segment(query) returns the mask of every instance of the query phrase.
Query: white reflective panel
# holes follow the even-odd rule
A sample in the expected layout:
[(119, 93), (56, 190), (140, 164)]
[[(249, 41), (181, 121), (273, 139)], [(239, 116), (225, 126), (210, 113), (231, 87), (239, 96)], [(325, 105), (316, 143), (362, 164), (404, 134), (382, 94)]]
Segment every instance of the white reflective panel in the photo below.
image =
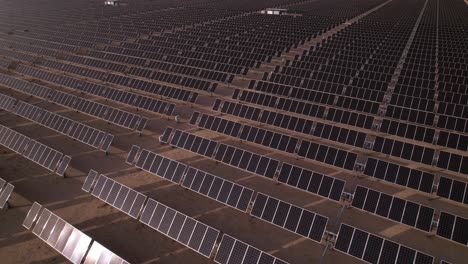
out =
[(127, 262), (100, 244), (98, 242), (94, 241), (89, 252), (85, 259), (84, 264), (109, 264)]
[(81, 231), (75, 230), (81, 233), (81, 235), (79, 238), (79, 240), (75, 247), (73, 254), (70, 258), (71, 261), (75, 263), (81, 263), (81, 262), (85, 255), (88, 249), (91, 242), (91, 238), (87, 236), (80, 232)]

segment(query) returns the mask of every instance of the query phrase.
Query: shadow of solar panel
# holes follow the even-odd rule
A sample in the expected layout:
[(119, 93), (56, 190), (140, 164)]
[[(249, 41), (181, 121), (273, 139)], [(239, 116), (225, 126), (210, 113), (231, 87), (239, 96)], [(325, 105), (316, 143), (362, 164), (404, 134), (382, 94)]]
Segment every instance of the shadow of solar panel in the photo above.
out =
[(96, 184), (91, 194), (96, 197), (107, 203), (117, 209), (123, 212), (136, 219), (140, 213), (143, 207), (145, 201), (147, 197), (146, 196), (127, 187), (101, 174), (98, 179)]
[(219, 231), (208, 226), (175, 210), (160, 203), (152, 199), (149, 199), (143, 211), (140, 221), (161, 233), (173, 239), (206, 257), (210, 257), (212, 251), (218, 237)]
[(320, 243), (328, 222), (328, 218), (312, 212), (293, 205), (264, 194), (258, 193), (252, 208), (251, 215), (285, 229), (296, 234), (300, 235)]
[(220, 264), (245, 264), (249, 263), (268, 264), (287, 264), (287, 262), (277, 258), (254, 247), (249, 245), (226, 234), (223, 234), (221, 241), (218, 247), (216, 255), (214, 261)]
[(229, 181), (194, 168), (189, 168), (182, 183), (182, 186), (210, 198), (230, 206), (244, 212), (246, 211), (253, 195), (254, 191), (241, 185)]
[[(434, 214), (434, 209), (429, 207), (391, 196), (384, 193), (361, 186), (357, 186), (354, 195), (352, 206), (371, 213), (402, 223), (430, 233)], [(400, 216), (396, 219), (391, 212), (399, 212)]]
[(303, 168), (286, 163), (283, 163), (278, 177), (278, 181), (299, 189), (319, 195), (336, 201), (340, 201), (345, 184), (345, 181), (335, 178), (317, 173)]
[(358, 259), (371, 263), (380, 263), (385, 261), (391, 263), (413, 263), (432, 264), (434, 260), (433, 257), (405, 246), (356, 228), (343, 223), (340, 227), (335, 245), (335, 249)]

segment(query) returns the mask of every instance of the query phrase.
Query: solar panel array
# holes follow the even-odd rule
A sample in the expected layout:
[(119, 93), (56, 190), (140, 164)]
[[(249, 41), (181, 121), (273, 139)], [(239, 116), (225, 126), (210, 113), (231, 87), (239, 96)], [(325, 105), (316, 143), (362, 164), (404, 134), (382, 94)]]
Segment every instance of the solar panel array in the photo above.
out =
[[(466, 4), (458, 0), (436, 1), (419, 0), (311, 1), (280, 0), (262, 1), (168, 1), (136, 0), (113, 6), (97, 1), (67, 1), (49, 0), (22, 5), (9, 1), (0, 11), (0, 28), (5, 29), (0, 35), (0, 86), (80, 112), (141, 134), (149, 121), (158, 126), (160, 121), (151, 117), (175, 117), (177, 124), (192, 114), (188, 123), (204, 131), (202, 136), (182, 125), (166, 127), (158, 142), (195, 154), (225, 165), (220, 177), (191, 166), (192, 160), (182, 162), (159, 155), (171, 147), (164, 146), (153, 151), (130, 143), (121, 146), (132, 146), (126, 159), (128, 164), (191, 191), (195, 196), (207, 198), (303, 237), (325, 245), (320, 261), (324, 261), (330, 248), (370, 263), (430, 263), (460, 260), (459, 250), (468, 245), (467, 216), (464, 210), (468, 200), (468, 155), (468, 111), (466, 39)], [(203, 223), (91, 169), (82, 186), (83, 190), (173, 240), (218, 263), (286, 263), (281, 260)], [(32, 231), (72, 261), (88, 263), (128, 263), (98, 243), (81, 233), (48, 210), (40, 211), (40, 205), (34, 203), (23, 225), (29, 229), (40, 218)], [(111, 134), (0, 93), (0, 108), (16, 114), (107, 153), (114, 138)], [(59, 175), (64, 175), (71, 158), (4, 126), (0, 126), (0, 144)], [(415, 238), (411, 243), (417, 250), (398, 243), (406, 240), (398, 236), (391, 240), (360, 229), (374, 220), (389, 227), (388, 220), (408, 227)], [(286, 194), (292, 197), (313, 194), (317, 200), (309, 210), (266, 194), (282, 191), (283, 186), (291, 187)], [(66, 227), (84, 240), (85, 250), (71, 237), (64, 237), (59, 247), (53, 233)], [(228, 181), (224, 176), (235, 174), (238, 169), (260, 177)], [(274, 6), (288, 9), (284, 15), (267, 15), (265, 9)], [(355, 223), (359, 228), (347, 224), (348, 207), (354, 207)], [(280, 247), (280, 253), (297, 250), (296, 243)], [(0, 193), (0, 205), (7, 199), (13, 187)], [(147, 111), (144, 117), (119, 107)], [(238, 144), (222, 142), (230, 137), (242, 142)], [(451, 246), (451, 255), (436, 250)], [(267, 150), (268, 154), (257, 154), (254, 147)], [(435, 253), (433, 258), (418, 249)], [(236, 223), (237, 219), (228, 219), (226, 223)], [(127, 137), (119, 133), (118, 141)], [(102, 102), (82, 98), (91, 97)], [(309, 261), (308, 255), (300, 260)], [(258, 190), (245, 186), (258, 186)], [(254, 230), (253, 236), (262, 234)]]
[(24, 135), (0, 124), (0, 144), (5, 147), (19, 154), (44, 168), (61, 176), (63, 176), (71, 159), (69, 156), (66, 156), (62, 153)]
[[(211, 256), (219, 235), (219, 231), (176, 210), (131, 189), (103, 175), (96, 179), (98, 173), (94, 170), (90, 170), (83, 185), (82, 189), (87, 192), (91, 190), (91, 194), (136, 219), (172, 239), (173, 239), (204, 256), (209, 258)], [(226, 194), (229, 198), (227, 203), (232, 206), (242, 211), (246, 210), (251, 198), (253, 194), (252, 190), (222, 179), (218, 177), (198, 171), (196, 173), (197, 179), (202, 179), (204, 184), (206, 178), (211, 177), (221, 183), (220, 196)], [(24, 223), (25, 228), (30, 226), (40, 208), (34, 203)], [(232, 197), (237, 197), (234, 201), (236, 205), (231, 204)], [(97, 252), (93, 252), (93, 258), (96, 259)], [(194, 180), (190, 175), (185, 179), (190, 179)], [(111, 254), (109, 252), (100, 254)], [(224, 187), (228, 185), (230, 189)], [(191, 167), (188, 173), (190, 174)]]
[[(139, 147), (133, 146), (127, 157), (127, 162), (160, 177), (176, 183), (195, 192), (237, 209), (246, 213), (254, 194), (254, 190), (221, 178), (192, 167), (189, 167), (182, 163), (169, 159), (157, 154), (144, 149), (140, 151)], [(328, 218), (266, 195), (258, 193), (252, 207), (250, 214), (271, 223), (303, 236), (307, 237), (320, 243), (328, 221)], [(97, 177), (95, 172), (91, 170), (84, 185), (84, 190), (88, 189), (89, 179)], [(177, 175), (176, 180), (174, 180), (173, 174)], [(277, 218), (273, 219), (276, 214)]]
[(39, 213), (43, 207), (36, 202), (31, 207), (23, 223), (24, 228), (30, 229), (33, 227), (32, 232), (70, 261), (78, 264), (83, 262), (89, 264), (108, 264), (112, 263), (121, 264), (127, 264), (129, 263), (100, 244), (93, 240), (87, 235), (71, 225), (54, 213), (45, 208)]
[[(357, 154), (333, 147), (317, 143), (307, 140), (300, 140), (296, 138), (279, 133), (270, 131), (267, 129), (258, 128), (246, 125), (241, 126), (237, 125), (241, 132), (237, 134), (238, 130), (234, 129), (235, 124), (220, 118), (216, 117), (211, 121), (209, 117), (204, 118), (203, 114), (198, 125), (198, 126), (220, 132), (225, 134), (236, 133), (236, 137), (245, 140), (290, 153), (306, 158), (349, 170), (354, 170), (354, 166), (357, 158)], [(341, 129), (337, 127), (326, 126), (318, 122), (315, 127), (317, 132), (320, 136), (325, 138), (334, 137), (338, 138), (340, 134), (341, 136), (338, 142), (355, 146), (364, 144), (365, 134), (356, 132), (354, 133), (347, 129)], [(297, 129), (302, 132), (305, 128), (297, 128), (297, 126), (308, 124), (302, 122), (297, 118), (292, 118), (289, 116), (281, 116), (285, 121), (284, 125), (276, 125), (279, 127), (286, 127), (294, 131)], [(245, 110), (241, 109), (232, 111), (246, 114), (246, 119), (257, 120), (260, 118), (260, 108), (252, 109), (248, 108)], [(320, 129), (329, 131), (324, 134)], [(261, 113), (261, 118), (263, 118), (265, 113)], [(224, 102), (223, 107), (227, 104)]]

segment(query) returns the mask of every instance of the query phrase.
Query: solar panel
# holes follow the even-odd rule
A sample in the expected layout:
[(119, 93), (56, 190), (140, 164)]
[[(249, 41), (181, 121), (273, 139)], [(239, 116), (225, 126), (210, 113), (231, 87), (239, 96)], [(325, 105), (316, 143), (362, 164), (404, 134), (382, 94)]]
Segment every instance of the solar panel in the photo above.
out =
[(273, 256), (254, 247), (249, 245), (226, 234), (223, 234), (221, 241), (218, 247), (216, 255), (214, 261), (219, 264), (245, 264), (249, 263), (266, 264), (287, 264), (287, 262)]
[[(2, 145), (43, 167), (62, 176), (71, 158), (67, 156), (64, 157), (62, 153), (55, 150), (47, 146), (21, 134), (7, 127), (0, 125), (0, 145)], [(62, 161), (59, 166), (61, 159)]]
[(220, 143), (216, 151), (215, 160), (228, 164), (234, 167), (239, 168), (243, 170), (273, 179), (279, 166), (279, 161), (274, 159), (269, 158), (252, 152), (243, 150), (223, 143)]
[(55, 90), (33, 83), (17, 79), (11, 76), (5, 75), (0, 73), (0, 83), (17, 91), (42, 98), (71, 109), (96, 117), (125, 128), (135, 130), (137, 126), (138, 121), (143, 119), (141, 116), (115, 108), (79, 97)]
[(361, 260), (371, 263), (407, 263), (432, 264), (435, 259), (433, 257), (405, 246), (367, 232), (363, 230), (344, 224), (341, 224), (337, 239), (334, 248), (337, 250)]
[(167, 158), (155, 153), (149, 151), (143, 148), (136, 162), (136, 167), (159, 177), (164, 178), (178, 184), (184, 176), (187, 166), (187, 165), (171, 159)]
[(468, 204), (468, 193), (467, 188), (468, 190), (467, 184), (464, 182), (449, 178), (441, 176), (439, 180), (438, 188), (437, 191), (437, 195), (456, 202)]
[(72, 226), (56, 215), (47, 209), (44, 209), (41, 214), (36, 224), (33, 229), (33, 233), (36, 235), (56, 250), (73, 263), (80, 264), (88, 249), (91, 242), (91, 238)]
[(288, 163), (283, 163), (278, 177), (278, 181), (299, 189), (319, 195), (336, 201), (340, 201), (345, 184), (345, 181), (325, 175), (320, 174)]
[(296, 234), (300, 235), (320, 243), (328, 222), (328, 218), (307, 210), (301, 208), (264, 194), (258, 193), (252, 208), (251, 215), (278, 226)]
[(36, 220), (42, 207), (39, 203), (36, 202), (35, 201), (29, 210), (27, 215), (22, 225), (27, 229), (29, 230), (32, 226)]
[(58, 175), (63, 177), (65, 172), (68, 167), (69, 164), (71, 160), (71, 157), (67, 156), (64, 156), (61, 161), (57, 168), (56, 173)]
[(218, 236), (219, 235), (219, 231), (177, 211), (167, 206), (152, 199), (149, 199), (143, 211), (140, 221), (145, 224), (174, 240), (188, 247), (198, 253), (206, 257), (210, 257)]
[(173, 129), (172, 127), (166, 127), (163, 133), (159, 138), (159, 142), (166, 144), (167, 144), (169, 140), (172, 133)]
[(107, 134), (102, 143), (102, 145), (100, 149), (105, 152), (107, 153), (113, 140), (114, 136), (110, 134)]
[[(133, 106), (142, 109), (156, 113), (172, 115), (175, 108), (175, 104), (169, 104), (154, 98), (135, 94), (128, 92), (115, 89), (94, 83), (88, 82), (68, 76), (60, 75), (50, 72), (21, 64), (15, 70), (19, 72), (33, 77), (37, 77), (45, 81), (60, 85), (69, 89), (77, 89), (82, 91), (120, 103)], [(42, 75), (45, 75), (50, 78), (42, 78)], [(121, 121), (123, 125), (125, 119)], [(123, 114), (123, 111), (119, 112)]]
[(404, 142), (392, 139), (380, 137), (376, 137), (376, 140), (373, 147), (373, 151), (374, 151), (397, 157), (404, 159), (413, 161), (419, 163), (425, 164), (431, 166), (434, 158), (435, 150), (431, 148), (425, 147)]
[(196, 125), (196, 123), (200, 114), (199, 112), (195, 111), (192, 114), (192, 115), (190, 119), (189, 123), (193, 125)]
[(217, 145), (217, 142), (209, 139), (191, 134), (177, 129), (173, 135), (172, 139), (170, 143), (172, 146), (182, 148), (190, 151), (194, 153), (199, 154), (211, 158), (213, 155)]
[[(113, 139), (113, 135), (107, 134), (107, 133), (83, 124), (57, 114), (27, 103), (20, 101), (17, 102), (13, 112), (17, 115), (37, 123), (88, 145), (94, 148), (98, 148), (106, 152)], [(4, 95), (0, 95), (1, 96), (8, 97)]]
[(237, 122), (205, 114), (202, 114), (198, 127), (207, 129), (235, 137), (237, 137), (243, 140), (251, 142), (290, 153), (294, 153), (299, 140), (298, 138), (293, 137), (264, 129), (255, 127), (248, 125), (243, 125)]
[(13, 191), (14, 187), (12, 184), (8, 183), (7, 185), (0, 189), (1, 190), (0, 197), (0, 209), (4, 208), (7, 203), (8, 199), (9, 199), (11, 194)]
[(90, 170), (87, 176), (83, 185), (82, 190), (87, 191), (85, 192), (90, 192), (93, 185), (97, 176), (97, 171), (91, 170)]
[[(117, 209), (123, 212), (136, 219), (141, 211), (143, 207), (145, 201), (147, 197), (146, 196), (127, 187), (101, 174), (96, 182), (96, 184), (91, 193), (94, 196), (107, 203)], [(86, 186), (84, 184), (83, 188)]]
[(397, 222), (408, 225), (430, 233), (434, 214), (434, 209), (432, 208), (399, 198), (371, 189), (361, 186), (357, 186), (353, 197), (352, 206)]
[(130, 263), (126, 261), (114, 253), (97, 242), (95, 241), (94, 240), (88, 252), (84, 261), (83, 264), (128, 264)]
[(402, 186), (404, 186), (424, 192), (428, 193), (432, 193), (432, 189), (435, 176), (434, 174), (411, 168), (403, 166), (393, 163), (369, 157), (366, 164), (364, 171), (365, 175), (369, 176)]
[(328, 146), (319, 144), (306, 140), (302, 140), (300, 144), (299, 150), (297, 154), (298, 156), (317, 161), (325, 163), (331, 165), (349, 170), (354, 170), (354, 166), (357, 159), (357, 154)]
[(141, 117), (138, 122), (138, 124), (136, 128), (136, 131), (141, 133), (145, 128), (147, 124), (148, 120), (147, 118)]
[(212, 199), (230, 206), (244, 212), (246, 211), (248, 207), (254, 192), (253, 190), (232, 182), (210, 174), (194, 168), (189, 168), (182, 183), (182, 186)]
[(126, 162), (127, 163), (131, 165), (133, 165), (137, 156), (138, 152), (139, 154), (140, 147), (135, 145), (133, 145), (127, 157)]
[(468, 245), (468, 231), (466, 227), (468, 226), (468, 219), (445, 212), (442, 211), (440, 214), (437, 231), (437, 235), (439, 236), (464, 245)]

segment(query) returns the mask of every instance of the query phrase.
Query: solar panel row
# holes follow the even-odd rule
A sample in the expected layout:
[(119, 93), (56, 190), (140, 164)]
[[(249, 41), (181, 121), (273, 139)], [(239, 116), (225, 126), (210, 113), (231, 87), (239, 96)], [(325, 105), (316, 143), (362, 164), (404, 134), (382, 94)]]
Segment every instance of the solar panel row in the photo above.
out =
[(261, 193), (258, 193), (252, 208), (251, 215), (285, 229), (294, 233), (305, 237), (320, 243), (328, 222), (328, 218), (308, 210), (306, 210), (288, 203), (266, 195)]
[(6, 75), (0, 73), (0, 83), (17, 91), (49, 100), (57, 104), (101, 119), (105, 120), (118, 126), (142, 132), (146, 125), (147, 119), (141, 116), (125, 111), (76, 96), (56, 90), (51, 89), (46, 87), (25, 81)]
[(175, 105), (150, 97), (139, 95), (133, 93), (107, 87), (94, 83), (83, 81), (79, 79), (53, 73), (21, 64), (16, 69), (19, 73), (34, 77), (58, 85), (71, 89), (77, 90), (120, 103), (149, 111), (155, 113), (163, 114), (168, 116), (172, 115), (175, 109)]
[[(115, 208), (123, 212), (136, 219), (140, 213), (144, 205), (144, 203), (147, 197), (146, 196), (127, 187), (101, 174), (97, 180), (95, 185), (91, 193), (94, 196), (109, 204)], [(92, 177), (93, 173), (89, 176)]]
[(36, 235), (66, 258), (73, 263), (78, 263), (95, 264), (129, 264), (111, 251), (92, 239), (88, 236), (68, 223), (58, 216), (49, 210), (44, 208), (40, 214), (42, 206), (36, 202), (31, 207), (23, 223), (24, 228), (30, 229), (36, 223), (32, 231)]
[(188, 133), (180, 130), (176, 130), (170, 143), (173, 146), (179, 147), (193, 152), (216, 160), (241, 169), (263, 176), (273, 179), (274, 176), (279, 165), (278, 161), (270, 158), (237, 148), (221, 143)]
[(371, 189), (361, 186), (357, 186), (355, 190), (353, 199), (352, 206), (371, 213), (408, 225), (427, 232), (430, 232), (432, 228), (432, 223), (435, 209), (393, 196)]
[(0, 125), (0, 144), (17, 153), (52, 172), (55, 172), (58, 176), (63, 176), (65, 171), (66, 170), (71, 159), (70, 157), (66, 156), (60, 152), (21, 134), (7, 127)]
[(284, 261), (249, 245), (226, 234), (223, 234), (223, 236), (217, 251), (214, 261), (220, 264), (226, 264), (230, 263), (235, 264), (247, 263), (256, 264), (287, 264)]
[(384, 238), (369, 233), (360, 229), (345, 224), (341, 224), (337, 239), (335, 245), (335, 249), (367, 262), (370, 263), (407, 263), (432, 264), (434, 260), (433, 257), (426, 254)]
[[(198, 123), (198, 127), (205, 128), (235, 137), (271, 148), (275, 149), (322, 162), (335, 166), (350, 170), (354, 170), (354, 164), (357, 157), (356, 154), (304, 140), (265, 129), (243, 124), (218, 117), (202, 114)], [(348, 130), (342, 130), (345, 141), (348, 137)], [(348, 140), (354, 144), (356, 137), (350, 137)], [(338, 129), (335, 133), (337, 137), (340, 130)], [(365, 138), (361, 138), (363, 144)]]
[[(11, 108), (2, 107), (1, 102), (0, 107), (7, 111), (11, 111), (20, 116), (49, 128), (86, 144), (90, 146), (101, 150), (107, 152), (112, 142), (114, 136), (112, 135), (62, 116), (33, 105), (18, 100)], [(15, 101), (15, 98), (0, 94), (0, 102), (5, 99), (9, 99), (10, 102)]]

